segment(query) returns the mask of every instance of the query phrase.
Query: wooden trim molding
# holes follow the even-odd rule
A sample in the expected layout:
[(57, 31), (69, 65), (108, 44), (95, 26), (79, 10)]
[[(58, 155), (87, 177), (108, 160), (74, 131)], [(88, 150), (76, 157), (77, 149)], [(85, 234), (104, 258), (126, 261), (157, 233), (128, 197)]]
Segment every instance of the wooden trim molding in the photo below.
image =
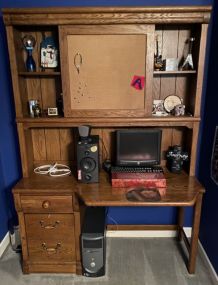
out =
[(211, 6), (162, 6), (157, 7), (76, 7), (54, 8), (36, 8), (2, 9), (4, 16), (4, 21), (5, 25), (27, 25), (34, 24), (32, 25), (75, 24), (119, 24), (123, 23), (128, 24), (128, 23), (135, 24), (147, 24), (158, 23), (162, 24), (167, 23), (167, 24), (180, 23), (208, 23), (210, 19)]

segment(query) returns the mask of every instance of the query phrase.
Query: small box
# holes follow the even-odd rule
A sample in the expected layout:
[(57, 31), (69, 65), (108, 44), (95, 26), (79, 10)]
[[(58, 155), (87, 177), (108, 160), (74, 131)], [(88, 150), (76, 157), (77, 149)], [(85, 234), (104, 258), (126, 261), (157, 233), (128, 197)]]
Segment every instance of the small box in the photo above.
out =
[(177, 71), (178, 69), (178, 65), (179, 61), (178, 63), (178, 58), (168, 58), (166, 59), (165, 60), (165, 71)]

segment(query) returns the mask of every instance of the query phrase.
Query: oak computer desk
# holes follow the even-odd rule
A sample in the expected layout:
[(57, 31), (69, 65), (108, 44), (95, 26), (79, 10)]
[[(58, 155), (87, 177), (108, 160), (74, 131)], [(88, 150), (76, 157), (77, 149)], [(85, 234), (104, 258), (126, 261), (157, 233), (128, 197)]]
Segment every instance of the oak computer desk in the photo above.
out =
[[(13, 191), (14, 195), (16, 208), (18, 213), (21, 233), (23, 260), (23, 269), (24, 273), (38, 272), (72, 272), (81, 273), (80, 236), (84, 210), (86, 206), (120, 206), (167, 207), (169, 206), (178, 208), (178, 221), (176, 225), (154, 225), (144, 226), (143, 229), (161, 230), (170, 229), (176, 229), (178, 232), (178, 237), (180, 241), (183, 239), (188, 250), (189, 256), (187, 267), (189, 273), (194, 274), (195, 268), (198, 244), (198, 239), (202, 199), (204, 189), (195, 177), (191, 177), (184, 173), (180, 174), (173, 174), (166, 171), (167, 187), (166, 194), (160, 201), (154, 202), (131, 202), (126, 199), (126, 190), (123, 188), (112, 188), (108, 174), (104, 172), (100, 173), (100, 179), (99, 183), (89, 184), (79, 184), (73, 176), (58, 178), (47, 177), (40, 175), (34, 175), (29, 178), (24, 178), (15, 186)], [(184, 217), (184, 207), (194, 207), (191, 241), (189, 241), (183, 229)], [(130, 226), (119, 225), (119, 229), (131, 228), (135, 228)], [(71, 238), (66, 240), (66, 234), (71, 236)], [(54, 257), (47, 258), (52, 252)], [(60, 240), (54, 241), (56, 235)], [(51, 228), (53, 233), (58, 233), (51, 235)], [(109, 229), (114, 227), (109, 225)], [(37, 246), (37, 244), (40, 235), (40, 239)]]

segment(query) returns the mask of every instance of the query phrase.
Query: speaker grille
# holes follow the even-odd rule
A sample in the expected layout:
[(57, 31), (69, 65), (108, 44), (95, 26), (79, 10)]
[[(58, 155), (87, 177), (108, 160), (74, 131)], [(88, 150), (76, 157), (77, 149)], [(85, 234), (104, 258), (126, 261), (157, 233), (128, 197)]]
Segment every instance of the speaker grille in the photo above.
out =
[(83, 158), (80, 162), (80, 164), (82, 171), (83, 171), (87, 173), (88, 172), (92, 172), (96, 167), (96, 162), (93, 158), (87, 157)]

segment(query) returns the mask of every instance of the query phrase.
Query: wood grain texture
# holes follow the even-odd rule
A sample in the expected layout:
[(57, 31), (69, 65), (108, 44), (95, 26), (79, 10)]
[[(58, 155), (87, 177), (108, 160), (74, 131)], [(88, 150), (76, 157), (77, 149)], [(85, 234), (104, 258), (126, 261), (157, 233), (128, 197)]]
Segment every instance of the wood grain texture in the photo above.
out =
[(129, 188), (112, 188), (107, 176), (106, 177), (103, 173), (100, 177), (100, 183), (96, 185), (97, 184), (91, 184), (85, 185), (79, 184), (77, 187), (77, 193), (87, 206), (191, 206), (195, 204), (199, 192), (203, 192), (205, 190), (198, 181), (194, 177), (190, 177), (184, 174), (178, 175), (173, 174), (166, 172), (165, 176), (167, 180), (167, 184), (166, 195), (158, 202), (132, 202), (128, 201), (125, 195)]
[(30, 174), (33, 168), (33, 158), (32, 139), (31, 134), (29, 130), (25, 130), (23, 125), (22, 123), (18, 123), (17, 126), (19, 141), (20, 147), (20, 151), (22, 163), (22, 169), (23, 175), (24, 177), (28, 177)]
[(120, 225), (122, 224), (116, 225), (108, 224), (107, 226), (107, 230), (110, 231), (135, 231), (140, 231), (151, 230), (151, 231), (155, 230), (160, 231), (173, 230), (177, 230), (177, 226), (175, 225), (128, 225)]
[(191, 139), (190, 137), (191, 145), (191, 153), (190, 164), (189, 175), (193, 176), (195, 175), (196, 163), (196, 159), (197, 147), (196, 147), (198, 143), (199, 126), (199, 123), (195, 123), (193, 128), (192, 137)]
[(204, 67), (206, 48), (207, 34), (208, 26), (207, 24), (203, 24), (201, 27), (201, 33), (200, 48), (199, 52), (198, 69), (197, 82), (196, 91), (195, 110), (194, 114), (195, 116), (199, 116), (200, 114), (200, 110), (202, 94), (202, 90), (204, 79), (203, 81), (204, 75)]
[(203, 196), (202, 193), (199, 193), (197, 199), (197, 200), (194, 211), (193, 224), (192, 234), (191, 239), (189, 255), (188, 270), (190, 274), (194, 274), (195, 270), (196, 263), (196, 259), (198, 246), (198, 239), (200, 223), (201, 212), (202, 200)]
[(81, 244), (80, 235), (82, 230), (82, 226), (83, 220), (81, 218), (81, 210), (80, 212), (76, 212), (74, 213), (75, 219), (75, 243), (76, 261), (76, 273), (78, 274), (82, 274), (82, 264), (81, 251)]
[(14, 43), (14, 33), (13, 28), (12, 26), (8, 26), (7, 28), (6, 26), (7, 38), (8, 46), (10, 47), (9, 50), (9, 54), (10, 62), (11, 72), (13, 87), (14, 97), (16, 108), (16, 115), (22, 117), (23, 114), (22, 109), (22, 104), (19, 87), (18, 75), (18, 71), (16, 57), (16, 49)]
[(62, 240), (63, 241), (71, 241), (72, 237), (72, 235), (69, 236), (65, 234), (72, 228), (72, 233), (74, 237), (74, 215), (72, 214), (56, 214), (58, 213), (52, 214), (44, 214), (40, 213), (38, 214), (34, 214), (30, 213), (32, 214), (26, 214), (25, 217), (26, 227), (26, 231), (28, 239), (35, 240), (50, 240), (54, 242), (56, 241), (58, 242)]
[(41, 262), (42, 263), (35, 262), (37, 263), (29, 262), (25, 262), (25, 264), (28, 268), (28, 271), (24, 272), (27, 273), (76, 273), (76, 261), (70, 262), (61, 263), (59, 260), (57, 263), (50, 264)]
[(45, 129), (45, 136), (46, 146), (47, 158), (48, 160), (52, 160), (55, 162), (56, 160), (60, 160), (61, 158), (60, 144), (60, 140), (59, 129)]
[(75, 154), (74, 150), (75, 144), (73, 129), (72, 128), (68, 129), (64, 128), (59, 130), (60, 140), (60, 159), (64, 161), (65, 160), (69, 160), (71, 161), (75, 159)]
[(187, 6), (179, 7), (167, 6), (165, 7), (90, 7), (76, 8), (78, 7), (70, 8), (47, 8), (39, 9), (41, 8), (29, 9), (3, 9), (4, 17), (4, 23), (7, 25), (13, 24), (22, 25), (27, 25), (32, 24), (37, 25), (41, 24), (45, 25), (54, 24), (84, 24), (82, 23), (91, 24), (100, 23), (104, 24), (133, 23), (139, 23), (143, 24), (152, 23), (208, 23), (210, 18), (211, 6)]
[(39, 196), (27, 195), (21, 197), (21, 206), (24, 212), (29, 213), (39, 212), (42, 213), (69, 213), (73, 212), (72, 201), (73, 200), (72, 196)]
[(43, 259), (43, 263), (49, 263), (54, 265), (61, 262), (62, 263), (73, 262), (75, 259), (75, 244), (74, 221), (74, 214), (64, 214), (60, 215), (54, 214), (45, 215), (35, 214), (25, 214), (26, 222), (26, 227), (28, 242), (28, 246), (29, 262), (39, 262), (40, 264)]
[(153, 104), (153, 79), (154, 59), (154, 50), (155, 40), (154, 36), (155, 26), (153, 25), (148, 25), (147, 30), (147, 48), (145, 64), (146, 66), (145, 86), (145, 96), (144, 100), (145, 116), (151, 116)]
[(138, 126), (144, 127), (142, 126), (187, 126), (188, 128), (192, 128), (194, 122), (199, 122), (201, 118), (197, 117), (193, 117), (188, 115), (179, 117), (168, 115), (170, 116), (164, 117), (150, 117), (138, 118), (134, 117), (130, 118), (110, 118), (106, 117), (80, 118), (68, 118), (56, 117), (50, 118), (46, 117), (34, 118), (20, 118), (20, 117), (16, 119), (18, 123), (23, 123), (27, 129), (37, 127), (76, 127), (83, 124), (90, 124), (95, 127), (117, 127), (121, 126), (125, 127)]
[[(56, 183), (54, 185), (54, 178), (44, 176), (34, 175), (30, 178), (23, 178), (14, 188), (14, 193), (20, 193), (25, 201), (27, 200), (28, 205), (35, 205), (31, 200), (31, 195), (33, 195), (35, 201), (45, 201), (39, 197), (38, 200), (35, 194), (44, 196), (49, 195), (47, 199), (55, 196), (50, 197), (49, 193), (55, 195), (59, 193), (59, 197), (65, 195), (68, 202), (68, 195), (76, 192), (80, 199), (88, 206), (163, 206), (193, 206), (195, 203), (199, 193), (204, 193), (204, 188), (195, 177), (191, 177), (183, 172), (179, 175), (171, 173), (165, 169), (165, 176), (167, 180), (167, 185), (166, 194), (160, 201), (154, 202), (131, 202), (126, 199), (126, 191), (129, 189), (121, 188), (112, 188), (109, 177), (105, 172), (100, 172), (100, 183), (84, 184), (77, 183), (76, 179), (72, 176), (62, 177), (55, 179)], [(27, 193), (32, 193), (29, 197)]]
[(46, 160), (47, 157), (46, 152), (46, 145), (45, 134), (45, 130), (43, 129), (32, 129), (31, 134), (32, 132), (33, 150), (34, 161), (37, 160)]

